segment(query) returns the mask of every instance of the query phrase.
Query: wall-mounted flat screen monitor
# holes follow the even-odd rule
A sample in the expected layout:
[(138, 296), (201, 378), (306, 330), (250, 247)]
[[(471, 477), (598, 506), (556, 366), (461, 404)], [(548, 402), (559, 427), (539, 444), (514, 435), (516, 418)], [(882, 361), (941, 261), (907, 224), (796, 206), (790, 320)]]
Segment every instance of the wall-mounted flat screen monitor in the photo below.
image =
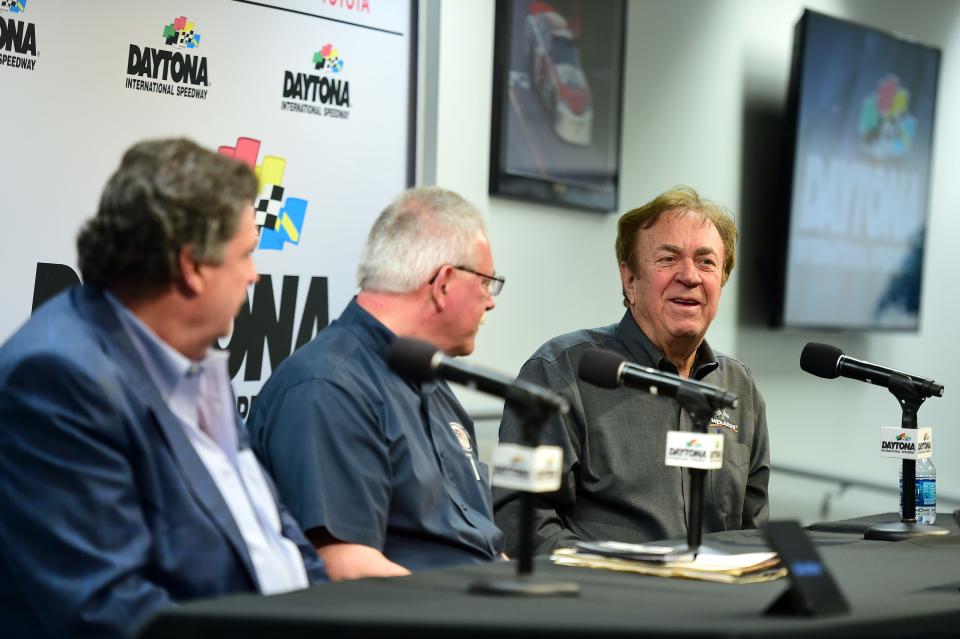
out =
[(940, 50), (888, 33), (806, 10), (797, 26), (787, 110), (788, 156), (784, 195), (788, 202), (783, 270), (780, 275), (778, 324), (788, 327), (861, 330), (914, 330), (918, 328)]

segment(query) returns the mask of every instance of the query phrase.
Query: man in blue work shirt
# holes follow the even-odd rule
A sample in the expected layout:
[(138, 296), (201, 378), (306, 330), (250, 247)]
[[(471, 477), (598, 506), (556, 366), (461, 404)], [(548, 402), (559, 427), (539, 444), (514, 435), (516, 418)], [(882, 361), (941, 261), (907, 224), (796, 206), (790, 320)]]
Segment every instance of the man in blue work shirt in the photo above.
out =
[(431, 342), (448, 355), (471, 354), (478, 328), (504, 282), (495, 272), (482, 214), (457, 194), (434, 187), (408, 190), (382, 212), (370, 232), (358, 268), (359, 293), (337, 320), (278, 367), (255, 401), (248, 422), (255, 450), (277, 481), (278, 490), (323, 559), (331, 579), (405, 575), (414, 570), (496, 559), (502, 552), (503, 536), (494, 524), (487, 470), (478, 459), (473, 423), (444, 381), (419, 384), (390, 371), (384, 359), (394, 336), (416, 337)]

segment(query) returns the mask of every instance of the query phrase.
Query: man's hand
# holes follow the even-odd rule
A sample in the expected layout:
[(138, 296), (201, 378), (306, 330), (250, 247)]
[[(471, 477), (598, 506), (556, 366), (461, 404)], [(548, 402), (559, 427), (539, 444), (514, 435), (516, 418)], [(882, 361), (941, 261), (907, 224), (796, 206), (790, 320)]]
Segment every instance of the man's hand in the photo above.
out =
[(338, 581), (371, 577), (397, 577), (411, 574), (410, 570), (386, 558), (379, 550), (365, 545), (341, 542), (322, 529), (309, 530), (307, 535), (324, 563), (326, 572), (332, 581)]

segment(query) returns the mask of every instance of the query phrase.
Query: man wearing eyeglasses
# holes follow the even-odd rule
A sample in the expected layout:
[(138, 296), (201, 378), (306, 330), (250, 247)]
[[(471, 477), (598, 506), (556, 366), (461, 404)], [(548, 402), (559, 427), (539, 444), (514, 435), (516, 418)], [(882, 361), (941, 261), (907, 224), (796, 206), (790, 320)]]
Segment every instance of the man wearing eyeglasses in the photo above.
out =
[(418, 383), (392, 372), (385, 363), (386, 351), (396, 335), (427, 340), (449, 355), (469, 355), (474, 349), (476, 333), (505, 280), (496, 275), (483, 216), (458, 194), (434, 187), (407, 190), (379, 216), (370, 232), (357, 269), (360, 291), (337, 320), (283, 362), (266, 383), (253, 406), (248, 422), (255, 450), (275, 478), (281, 494), (325, 562), (331, 579), (405, 575), (416, 570), (497, 559), (503, 550), (503, 536), (494, 523), (487, 470), (479, 460), (473, 423), (444, 381)]

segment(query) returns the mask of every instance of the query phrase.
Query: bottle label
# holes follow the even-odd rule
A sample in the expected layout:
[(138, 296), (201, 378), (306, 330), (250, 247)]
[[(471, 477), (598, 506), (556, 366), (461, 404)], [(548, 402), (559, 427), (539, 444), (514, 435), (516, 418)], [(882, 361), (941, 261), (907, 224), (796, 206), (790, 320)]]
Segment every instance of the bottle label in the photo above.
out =
[[(936, 508), (936, 483), (935, 479), (927, 478), (916, 478), (916, 490), (915, 509), (926, 508)], [(902, 512), (903, 508), (902, 493), (903, 489), (902, 480), (900, 482), (900, 511)]]
[(916, 501), (917, 508), (926, 507), (936, 507), (936, 484), (935, 480), (923, 478), (917, 480)]

